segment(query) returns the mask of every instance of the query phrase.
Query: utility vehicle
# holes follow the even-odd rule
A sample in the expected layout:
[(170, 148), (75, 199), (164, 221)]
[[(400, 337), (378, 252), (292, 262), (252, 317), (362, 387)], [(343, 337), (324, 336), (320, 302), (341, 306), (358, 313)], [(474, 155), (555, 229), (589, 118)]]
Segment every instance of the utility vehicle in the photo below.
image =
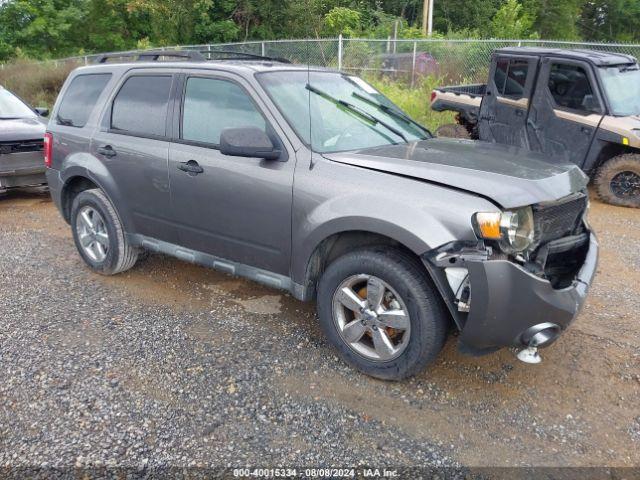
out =
[(579, 166), (593, 179), (599, 197), (605, 202), (628, 207), (640, 207), (640, 69), (635, 58), (627, 55), (586, 50), (573, 50), (527, 47), (500, 48), (493, 53), (488, 83), (447, 87), (434, 90), (431, 97), (431, 109), (438, 111), (457, 111), (457, 125), (444, 125), (437, 133), (443, 136), (465, 137), (520, 147), (542, 153), (551, 161), (569, 161)]

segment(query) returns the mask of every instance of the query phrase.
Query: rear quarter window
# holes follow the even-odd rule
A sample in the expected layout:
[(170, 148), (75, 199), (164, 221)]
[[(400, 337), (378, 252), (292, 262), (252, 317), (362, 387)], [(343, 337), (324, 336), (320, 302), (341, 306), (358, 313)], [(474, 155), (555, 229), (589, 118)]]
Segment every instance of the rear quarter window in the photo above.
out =
[(128, 78), (117, 94), (113, 102), (111, 121), (111, 129), (117, 132), (121, 132), (144, 136), (152, 136), (161, 137), (166, 135), (166, 125), (168, 105), (172, 80), (172, 75), (137, 75)]
[(63, 125), (75, 127), (83, 127), (86, 123), (101, 94), (112, 76), (109, 72), (103, 74), (86, 74), (77, 76), (72, 80), (61, 101), (55, 120), (58, 125)]

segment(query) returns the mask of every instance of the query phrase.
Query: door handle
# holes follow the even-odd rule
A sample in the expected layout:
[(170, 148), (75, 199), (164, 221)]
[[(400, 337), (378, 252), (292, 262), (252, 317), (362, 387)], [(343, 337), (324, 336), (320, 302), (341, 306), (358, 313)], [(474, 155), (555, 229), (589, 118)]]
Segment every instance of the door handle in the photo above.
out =
[(589, 135), (592, 133), (592, 129), (588, 127), (583, 126), (581, 129), (582, 133)]
[(516, 109), (515, 111), (515, 115), (521, 117), (524, 115), (524, 111), (519, 109)]
[(176, 166), (180, 170), (186, 172), (190, 175), (194, 176), (204, 172), (203, 168), (194, 160), (190, 160), (186, 162), (181, 162)]
[(97, 152), (102, 155), (109, 158), (113, 157), (117, 155), (117, 153), (113, 148), (111, 145), (106, 145), (97, 148)]

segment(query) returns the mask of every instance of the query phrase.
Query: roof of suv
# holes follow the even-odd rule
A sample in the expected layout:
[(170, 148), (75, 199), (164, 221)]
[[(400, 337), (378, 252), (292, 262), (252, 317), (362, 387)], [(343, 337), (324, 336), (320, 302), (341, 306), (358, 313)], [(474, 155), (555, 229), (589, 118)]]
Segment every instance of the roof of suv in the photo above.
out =
[(537, 56), (549, 56), (567, 58), (586, 61), (598, 66), (618, 65), (623, 64), (636, 63), (636, 59), (630, 55), (618, 53), (580, 49), (563, 49), (536, 47), (503, 47), (495, 50), (495, 53), (514, 54), (523, 54)]
[(183, 69), (203, 69), (220, 70), (235, 73), (239, 75), (247, 77), (260, 72), (295, 71), (316, 71), (337, 72), (336, 70), (324, 67), (295, 64), (281, 62), (250, 60), (252, 61), (238, 60), (212, 60), (210, 61), (176, 61), (172, 62), (164, 61), (147, 61), (113, 62), (92, 64), (80, 67), (76, 71), (77, 74), (86, 73), (89, 71), (111, 73), (116, 71), (123, 72), (133, 68), (138, 69), (142, 68), (147, 69), (157, 68), (160, 69), (168, 68)]

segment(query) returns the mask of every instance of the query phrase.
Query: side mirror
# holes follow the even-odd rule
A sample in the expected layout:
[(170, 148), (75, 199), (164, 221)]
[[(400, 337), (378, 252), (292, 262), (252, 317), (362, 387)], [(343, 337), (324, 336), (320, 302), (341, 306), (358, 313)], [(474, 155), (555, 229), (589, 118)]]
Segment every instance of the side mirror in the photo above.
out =
[(37, 107), (33, 109), (39, 116), (46, 117), (49, 115), (49, 109), (47, 108), (41, 107)]
[(220, 152), (225, 155), (233, 156), (259, 158), (270, 160), (277, 160), (281, 155), (281, 151), (275, 148), (271, 140), (262, 129), (254, 127), (242, 127), (238, 128), (227, 128), (222, 131), (220, 137)]

